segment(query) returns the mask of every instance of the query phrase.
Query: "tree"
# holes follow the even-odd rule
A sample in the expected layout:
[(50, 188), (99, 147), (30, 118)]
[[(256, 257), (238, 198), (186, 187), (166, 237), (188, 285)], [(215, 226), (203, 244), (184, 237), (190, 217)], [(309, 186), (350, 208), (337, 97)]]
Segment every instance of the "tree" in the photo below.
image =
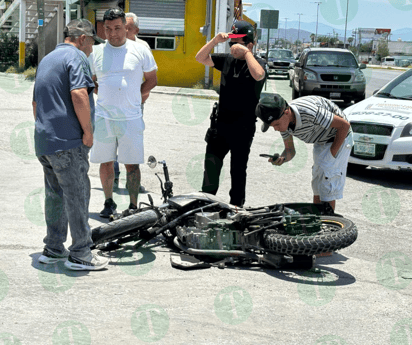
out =
[(349, 37), (347, 40), (349, 44), (350, 46), (351, 44), (354, 40), (354, 38), (353, 37)]
[(315, 41), (315, 38), (316, 36), (313, 32), (310, 36), (310, 38), (312, 42), (312, 45)]
[(388, 44), (386, 40), (385, 39), (381, 39), (379, 42), (376, 54), (376, 59), (380, 62), (382, 58), (388, 56), (389, 54)]

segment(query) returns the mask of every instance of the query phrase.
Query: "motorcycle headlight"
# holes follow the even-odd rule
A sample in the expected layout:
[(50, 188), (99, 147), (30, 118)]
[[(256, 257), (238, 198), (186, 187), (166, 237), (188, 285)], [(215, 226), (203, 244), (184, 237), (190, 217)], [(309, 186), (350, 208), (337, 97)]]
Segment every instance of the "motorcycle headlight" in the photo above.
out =
[(404, 128), (400, 136), (401, 137), (411, 137), (412, 135), (412, 123), (408, 123)]
[(355, 78), (355, 82), (364, 82), (365, 80), (364, 74), (360, 71), (356, 72)]
[(316, 81), (316, 75), (314, 73), (310, 72), (305, 72), (304, 75), (304, 80), (311, 80)]

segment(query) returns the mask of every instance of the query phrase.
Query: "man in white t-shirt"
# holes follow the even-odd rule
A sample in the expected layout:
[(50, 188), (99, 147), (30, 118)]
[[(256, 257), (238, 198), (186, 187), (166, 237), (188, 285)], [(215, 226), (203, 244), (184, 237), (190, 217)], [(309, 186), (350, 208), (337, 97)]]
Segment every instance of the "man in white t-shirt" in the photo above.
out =
[(137, 36), (139, 32), (139, 20), (136, 14), (130, 12), (125, 14), (126, 18), (126, 28), (128, 32), (127, 33), (127, 38), (133, 40), (138, 43), (142, 44), (145, 46), (150, 50), (151, 49), (149, 45), (146, 41), (143, 40), (138, 38)]
[(144, 163), (143, 139), (144, 124), (141, 106), (152, 88), (157, 85), (157, 66), (151, 53), (147, 48), (126, 38), (127, 32), (125, 14), (121, 9), (111, 9), (106, 11), (103, 18), (105, 33), (107, 39), (106, 43), (93, 47), (93, 52), (89, 57), (93, 78), (98, 84), (98, 97), (96, 105), (95, 135), (95, 142), (92, 148), (90, 160), (93, 163), (100, 163), (100, 177), (105, 197), (104, 209), (100, 213), (101, 217), (107, 218), (114, 213), (117, 207), (112, 197), (114, 176), (114, 163), (117, 154), (119, 163), (125, 164), (127, 175), (127, 182), (130, 199), (129, 209), (137, 208), (137, 201), (140, 183), (140, 173), (139, 164)]

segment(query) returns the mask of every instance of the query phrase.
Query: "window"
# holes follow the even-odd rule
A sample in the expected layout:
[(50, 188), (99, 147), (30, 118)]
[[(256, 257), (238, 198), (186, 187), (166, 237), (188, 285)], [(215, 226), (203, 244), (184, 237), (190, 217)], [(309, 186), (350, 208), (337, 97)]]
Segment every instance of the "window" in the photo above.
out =
[(139, 38), (147, 42), (152, 50), (176, 50), (175, 37), (162, 37), (146, 36), (142, 36), (138, 35), (138, 39)]

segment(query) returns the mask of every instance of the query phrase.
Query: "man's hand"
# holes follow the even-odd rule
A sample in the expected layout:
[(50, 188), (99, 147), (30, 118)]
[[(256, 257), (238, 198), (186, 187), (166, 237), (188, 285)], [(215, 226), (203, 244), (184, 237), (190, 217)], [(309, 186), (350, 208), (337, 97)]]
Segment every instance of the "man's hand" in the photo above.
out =
[(92, 147), (93, 143), (93, 134), (91, 133), (84, 133), (82, 139), (83, 144), (88, 147)]
[(239, 44), (235, 44), (230, 48), (231, 54), (232, 56), (237, 59), (244, 58), (245, 54), (250, 51), (248, 48), (243, 45)]
[(272, 163), (272, 165), (275, 165), (280, 166), (285, 162), (286, 158), (282, 156), (280, 156), (275, 160), (274, 161), (271, 157), (268, 161)]
[(213, 40), (216, 44), (226, 42), (229, 38), (229, 34), (227, 33), (221, 33), (223, 32), (219, 33), (213, 38)]

